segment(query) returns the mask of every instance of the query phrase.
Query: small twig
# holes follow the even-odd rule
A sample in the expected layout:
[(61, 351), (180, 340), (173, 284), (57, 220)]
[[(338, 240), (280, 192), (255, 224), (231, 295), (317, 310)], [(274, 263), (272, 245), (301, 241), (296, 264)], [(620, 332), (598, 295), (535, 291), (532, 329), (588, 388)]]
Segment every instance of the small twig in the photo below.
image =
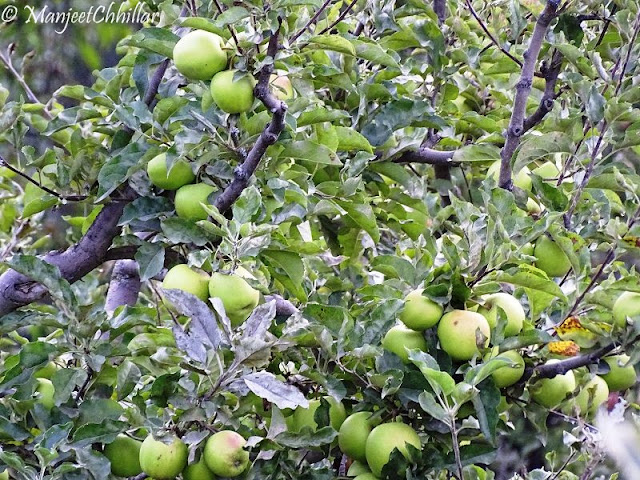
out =
[(147, 106), (150, 106), (158, 93), (158, 89), (171, 60), (166, 58), (158, 67), (155, 71), (149, 83), (148, 89), (144, 96), (143, 100)]
[[(18, 82), (26, 93), (27, 97), (31, 103), (40, 103), (38, 99), (27, 83), (22, 74), (17, 71), (13, 65), (11, 58), (12, 53), (14, 45), (11, 43), (7, 49), (6, 53), (0, 52), (0, 60), (4, 65), (7, 69), (14, 77)], [(47, 110), (44, 110), (44, 114), (51, 120), (52, 116)]]
[(321, 35), (331, 30), (342, 21), (355, 5), (357, 2), (357, 0), (352, 0), (352, 2), (348, 5), (334, 22), (320, 32), (319, 35)]
[[(239, 42), (235, 31), (231, 25), (227, 25), (229, 31), (230, 31), (231, 35), (234, 40), (236, 47), (241, 55), (243, 54), (243, 51), (239, 44)], [(224, 12), (224, 10), (222, 6), (219, 1), (220, 0), (214, 0), (214, 3), (220, 14)]]
[(48, 193), (54, 196), (59, 199), (67, 201), (81, 201), (86, 200), (89, 196), (81, 195), (67, 195), (61, 194), (43, 185), (23, 172), (9, 164), (0, 154), (0, 166), (3, 166), (13, 172), (20, 176), (39, 188)]
[(479, 16), (475, 10), (470, 0), (465, 0), (468, 7), (472, 15), (476, 20), (482, 29), (487, 35), (494, 45), (504, 54), (519, 66), (522, 67), (523, 63), (500, 45), (498, 41), (492, 34), (488, 29), (488, 28), (483, 21)]
[(5, 259), (11, 252), (18, 242), (20, 236), (24, 230), (29, 224), (30, 220), (27, 218), (21, 221), (15, 229), (12, 235), (11, 239), (0, 254), (0, 262), (4, 261)]
[(293, 44), (305, 31), (315, 24), (318, 19), (325, 9), (331, 4), (332, 0), (326, 0), (318, 10), (310, 19), (304, 26), (289, 39), (289, 44)]

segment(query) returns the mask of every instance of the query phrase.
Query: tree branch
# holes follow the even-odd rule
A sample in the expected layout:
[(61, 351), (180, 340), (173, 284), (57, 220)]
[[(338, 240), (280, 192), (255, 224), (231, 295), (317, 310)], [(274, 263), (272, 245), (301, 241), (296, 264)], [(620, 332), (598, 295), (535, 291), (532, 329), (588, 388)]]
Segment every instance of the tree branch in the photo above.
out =
[(117, 308), (124, 305), (132, 306), (136, 304), (141, 285), (137, 262), (134, 260), (119, 260), (115, 265), (113, 269), (105, 303), (105, 309), (110, 316)]
[(499, 180), (499, 186), (506, 189), (511, 190), (513, 185), (512, 176), (511, 159), (520, 142), (520, 138), (524, 131), (524, 123), (526, 112), (527, 100), (531, 90), (534, 73), (540, 51), (549, 26), (556, 15), (558, 4), (556, 0), (548, 0), (544, 10), (537, 20), (529, 46), (524, 55), (525, 60), (522, 69), (521, 75), (517, 86), (511, 118), (507, 132), (505, 144), (501, 152), (501, 164)]
[[(72, 283), (78, 280), (99, 266), (104, 262), (106, 253), (114, 238), (120, 233), (119, 220), (127, 201), (118, 200), (107, 204), (98, 215), (84, 237), (76, 244), (61, 252), (51, 252), (41, 258), (46, 262), (59, 268), (62, 277)], [(47, 292), (46, 288), (33, 279), (27, 277), (13, 270), (8, 270), (0, 276), (0, 317), (7, 314), (20, 307), (42, 298)]]
[(273, 70), (273, 65), (278, 49), (278, 39), (282, 20), (279, 18), (279, 27), (272, 35), (269, 41), (267, 56), (273, 60), (265, 64), (260, 71), (258, 82), (254, 90), (255, 95), (273, 115), (271, 121), (265, 128), (241, 165), (234, 170), (234, 179), (214, 201), (214, 206), (221, 212), (225, 212), (237, 199), (248, 185), (250, 180), (257, 168), (268, 147), (276, 142), (284, 128), (284, 120), (287, 109), (286, 104), (278, 99), (269, 89), (269, 80)]
[(445, 166), (455, 166), (459, 165), (459, 162), (454, 161), (453, 158), (455, 151), (441, 151), (426, 147), (422, 147), (416, 150), (403, 152), (400, 156), (393, 160), (396, 163), (418, 163)]
[[(40, 103), (38, 99), (27, 83), (22, 74), (17, 71), (13, 65), (11, 58), (15, 45), (12, 42), (4, 53), (0, 51), (0, 62), (2, 62), (7, 69), (14, 77), (22, 87), (31, 103)], [(52, 118), (51, 113), (45, 109), (43, 112), (46, 117), (50, 119)]]
[(321, 35), (331, 30), (343, 20), (346, 16), (352, 9), (354, 7), (358, 0), (352, 0), (352, 2), (345, 8), (334, 22), (320, 32), (319, 31), (319, 35)]
[(439, 23), (442, 24), (446, 19), (446, 0), (433, 0), (433, 4), (432, 7), (438, 18)]
[(293, 44), (306, 30), (314, 24), (315, 24), (318, 19), (324, 10), (328, 7), (332, 0), (326, 0), (323, 4), (318, 10), (304, 26), (289, 39), (289, 44)]
[(523, 375), (523, 380), (526, 380), (534, 374), (539, 378), (552, 378), (558, 375), (562, 375), (572, 370), (598, 362), (601, 358), (616, 348), (617, 344), (610, 344), (587, 354), (581, 355), (554, 363), (548, 364), (543, 364), (533, 368), (528, 368)]
[(543, 71), (545, 82), (545, 90), (539, 106), (536, 111), (524, 120), (523, 127), (523, 134), (541, 122), (548, 113), (552, 111), (557, 96), (555, 89), (558, 77), (562, 64), (563, 55), (557, 50), (553, 53), (550, 66)]
[(288, 317), (298, 313), (299, 310), (288, 300), (279, 295), (269, 295), (265, 297), (265, 301), (268, 302), (274, 300), (276, 301), (276, 314), (279, 316), (284, 316)]

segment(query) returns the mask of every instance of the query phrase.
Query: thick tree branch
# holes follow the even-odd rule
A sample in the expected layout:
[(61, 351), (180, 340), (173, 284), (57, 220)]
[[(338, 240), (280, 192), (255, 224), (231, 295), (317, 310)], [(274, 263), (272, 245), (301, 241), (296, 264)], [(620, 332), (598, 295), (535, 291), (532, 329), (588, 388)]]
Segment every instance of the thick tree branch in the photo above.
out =
[(537, 378), (552, 378), (558, 375), (562, 375), (572, 370), (592, 364), (597, 363), (600, 359), (613, 350), (618, 346), (615, 344), (610, 344), (587, 354), (577, 356), (551, 364), (546, 363), (526, 370), (522, 380), (530, 378), (534, 373)]
[(442, 24), (446, 19), (446, 10), (447, 6), (446, 4), (446, 0), (433, 0), (433, 4), (432, 7), (438, 18), (439, 23)]
[(287, 109), (286, 104), (278, 99), (269, 89), (269, 80), (273, 70), (273, 65), (278, 49), (278, 38), (280, 31), (280, 26), (277, 31), (272, 34), (268, 45), (267, 56), (273, 60), (265, 64), (260, 71), (258, 82), (254, 90), (255, 95), (273, 115), (271, 121), (265, 128), (241, 165), (234, 170), (234, 179), (215, 200), (214, 205), (221, 213), (229, 209), (249, 184), (250, 180), (257, 168), (268, 147), (276, 142), (284, 128), (284, 120)]
[(136, 304), (141, 285), (137, 262), (133, 260), (121, 260), (116, 263), (112, 272), (108, 291), (105, 303), (105, 309), (110, 316), (120, 306), (126, 305), (131, 306)]
[(539, 54), (545, 37), (550, 24), (556, 15), (558, 4), (555, 0), (548, 0), (545, 8), (536, 22), (529, 46), (524, 56), (525, 60), (522, 69), (520, 79), (517, 85), (510, 123), (508, 127), (505, 144), (501, 152), (501, 166), (499, 180), (499, 186), (508, 190), (512, 190), (512, 176), (511, 159), (520, 142), (520, 138), (524, 131), (524, 123), (526, 112), (527, 100), (531, 91), (533, 78)]
[[(99, 266), (104, 262), (106, 253), (113, 240), (121, 232), (118, 223), (127, 202), (118, 200), (107, 204), (98, 215), (84, 237), (76, 244), (61, 252), (51, 252), (43, 257), (43, 260), (59, 268), (62, 277), (72, 283), (78, 280)], [(13, 270), (8, 270), (0, 276), (0, 317), (7, 314), (20, 307), (42, 298), (47, 292), (46, 288), (33, 279), (27, 277)]]
[(296, 314), (299, 310), (289, 301), (285, 299), (279, 295), (269, 295), (265, 297), (265, 301), (268, 302), (274, 300), (276, 301), (276, 314), (279, 316), (284, 316), (288, 317)]
[(426, 147), (422, 147), (414, 151), (406, 151), (394, 160), (395, 163), (419, 163), (444, 166), (456, 166), (460, 163), (455, 161), (452, 159), (456, 151), (441, 151)]

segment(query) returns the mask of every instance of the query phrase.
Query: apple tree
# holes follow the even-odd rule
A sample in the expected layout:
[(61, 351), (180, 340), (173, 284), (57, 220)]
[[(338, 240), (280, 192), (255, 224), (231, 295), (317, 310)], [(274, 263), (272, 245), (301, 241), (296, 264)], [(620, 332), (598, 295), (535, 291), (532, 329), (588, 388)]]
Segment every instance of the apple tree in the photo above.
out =
[[(74, 26), (50, 41), (52, 25), (33, 25), (21, 15), (1, 27), (0, 206), (0, 479), (214, 479), (558, 479), (639, 478), (636, 364), (640, 359), (640, 260), (640, 6), (634, 1), (324, 0), (128, 0), (123, 10), (155, 14), (138, 26)], [(80, 62), (92, 72), (58, 84), (51, 64), (72, 71)], [(77, 1), (72, 8), (88, 10), (93, 2)]]

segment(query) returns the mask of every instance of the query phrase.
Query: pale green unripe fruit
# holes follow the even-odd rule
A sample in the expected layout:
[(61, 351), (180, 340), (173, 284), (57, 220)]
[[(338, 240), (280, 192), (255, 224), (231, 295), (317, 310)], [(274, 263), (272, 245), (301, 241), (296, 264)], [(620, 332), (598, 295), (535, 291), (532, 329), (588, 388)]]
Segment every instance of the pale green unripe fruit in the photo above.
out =
[[(309, 408), (297, 407), (291, 418), (290, 425), (292, 431), (299, 432), (306, 426), (310, 427), (312, 431), (316, 432), (318, 425), (315, 420), (315, 413), (322, 403), (320, 399), (309, 400)], [(329, 404), (329, 420), (331, 427), (338, 432), (346, 418), (346, 411), (344, 405), (330, 396), (323, 397)]]
[(409, 458), (409, 452), (408, 445), (412, 445), (419, 450), (421, 450), (421, 442), (419, 437), (415, 430), (410, 426), (399, 422), (391, 422), (382, 424), (374, 428), (367, 439), (366, 446), (366, 458), (369, 466), (374, 474), (379, 476), (382, 472), (384, 466), (388, 463), (392, 452), (396, 447), (407, 458)]
[[(586, 415), (595, 413), (600, 405), (607, 401), (609, 394), (609, 389), (605, 380), (598, 376), (594, 376), (585, 386), (581, 388), (578, 394), (575, 398), (575, 405), (582, 414)], [(590, 403), (589, 401), (590, 397), (592, 398)]]
[(183, 480), (216, 480), (216, 478), (212, 471), (207, 467), (207, 466), (203, 456), (197, 463), (191, 464), (186, 467), (182, 474)]
[(537, 175), (547, 182), (552, 183), (556, 181), (560, 174), (560, 172), (555, 164), (549, 161), (547, 161), (537, 168), (533, 169), (532, 173)]
[(235, 477), (241, 475), (246, 469), (250, 463), (249, 454), (243, 447), (246, 445), (246, 440), (236, 432), (227, 430), (218, 432), (211, 436), (206, 442), (204, 452), (204, 459), (207, 466), (214, 474), (223, 477)]
[(131, 477), (142, 473), (142, 469), (140, 465), (139, 454), (141, 448), (142, 442), (122, 434), (117, 436), (112, 443), (105, 445), (103, 452), (104, 456), (110, 460), (111, 464), (111, 472), (115, 475), (121, 477)]
[(606, 381), (610, 391), (621, 391), (629, 388), (636, 384), (637, 378), (636, 372), (633, 365), (627, 365), (630, 358), (627, 354), (623, 354), (604, 358), (603, 360), (611, 367), (609, 372), (600, 376)]
[[(5, 104), (10, 92), (7, 88), (2, 85), (0, 85), (0, 108), (4, 107)], [(0, 476), (1, 478), (1, 473)]]
[(38, 402), (43, 405), (46, 409), (51, 410), (55, 405), (54, 401), (54, 397), (55, 389), (52, 382), (45, 378), (38, 378), (37, 381), (38, 385), (36, 389), (36, 393), (38, 398)]
[[(528, 191), (532, 191), (532, 181), (530, 177), (531, 172), (528, 167), (525, 166), (516, 174), (513, 180), (514, 185), (523, 190)], [(499, 178), (501, 162), (497, 161), (491, 165), (487, 171), (487, 177), (493, 177), (493, 178), (497, 184), (499, 182)]]
[(275, 96), (280, 100), (284, 101), (292, 99), (294, 95), (294, 92), (292, 84), (290, 80), (287, 76), (282, 75), (272, 74), (270, 80), (271, 89)]
[(202, 30), (196, 30), (187, 34), (178, 41), (175, 46), (173, 52), (173, 58), (176, 68), (184, 75), (188, 78), (196, 80), (209, 80), (217, 73), (226, 68), (227, 62), (227, 55), (224, 49), (224, 40), (219, 36), (213, 33)]
[(491, 328), (495, 328), (498, 316), (498, 309), (501, 308), (506, 315), (507, 323), (504, 332), (505, 338), (519, 334), (523, 327), (525, 317), (525, 313), (523, 308), (519, 301), (511, 295), (506, 293), (497, 293), (489, 295), (483, 297), (484, 305), (478, 309), (478, 313), (481, 313), (487, 320)]
[(166, 154), (163, 153), (150, 160), (147, 166), (147, 173), (152, 184), (159, 188), (166, 190), (175, 190), (184, 185), (191, 183), (195, 178), (190, 166), (186, 161), (180, 160), (174, 163), (170, 171), (167, 170)]
[(209, 297), (209, 278), (206, 274), (193, 270), (188, 265), (182, 264), (173, 267), (169, 270), (164, 279), (162, 285), (163, 289), (178, 289), (193, 294), (201, 300), (206, 302)]
[(172, 444), (166, 444), (161, 441), (156, 440), (150, 434), (141, 445), (139, 458), (141, 467), (144, 473), (157, 480), (170, 480), (175, 478), (183, 471), (187, 464), (188, 450), (186, 445), (179, 438), (174, 438)]
[(209, 216), (201, 204), (209, 204), (208, 198), (217, 188), (204, 183), (196, 183), (198, 184), (186, 185), (181, 187), (177, 190), (174, 202), (177, 215), (181, 218), (187, 219), (195, 222), (201, 220), (206, 220)]
[(408, 354), (407, 350), (418, 349), (422, 351), (426, 351), (428, 347), (425, 339), (423, 333), (408, 328), (403, 325), (398, 325), (393, 327), (388, 331), (383, 339), (382, 344), (384, 349), (395, 354), (402, 359), (403, 363), (409, 363)]
[[(532, 399), (536, 402), (548, 408), (554, 408), (564, 401), (569, 394), (576, 388), (576, 383), (573, 371), (569, 371), (563, 375), (557, 375), (552, 378), (545, 378), (538, 381), (531, 387), (530, 392)], [(559, 361), (554, 359), (547, 362), (547, 364), (552, 364)]]
[(434, 302), (428, 298), (422, 295), (423, 289), (415, 289), (406, 296), (404, 307), (398, 318), (408, 327), (414, 330), (421, 331), (425, 330), (436, 325), (442, 316), (443, 310), (442, 306)]
[(0, 473), (0, 480), (9, 480), (8, 469), (5, 469), (4, 472)]
[(234, 81), (234, 76), (237, 70), (228, 70), (216, 74), (211, 81), (211, 91), (212, 99), (221, 110), (227, 113), (240, 113), (250, 111), (254, 101), (254, 93), (255, 79), (250, 75), (246, 75), (238, 80)]
[(632, 292), (624, 292), (615, 300), (612, 312), (615, 325), (622, 328), (627, 325), (627, 317), (632, 317), (640, 315), (640, 293)]
[(347, 472), (347, 476), (354, 477), (367, 473), (371, 473), (367, 463), (366, 465), (366, 459), (363, 463), (355, 459), (350, 466)]
[(568, 273), (571, 267), (571, 264), (568, 257), (556, 243), (545, 235), (541, 235), (537, 240), (534, 249), (534, 255), (536, 258), (536, 266), (552, 277), (562, 277)]
[(246, 320), (258, 304), (260, 297), (259, 291), (255, 289), (243, 278), (235, 274), (227, 275), (217, 272), (212, 275), (208, 285), (209, 296), (220, 298), (225, 308), (226, 313), (234, 327), (239, 325)]
[(438, 328), (438, 336), (442, 349), (450, 355), (454, 360), (463, 361), (469, 360), (475, 355), (479, 353), (478, 343), (479, 339), (478, 332), (484, 337), (484, 347), (488, 345), (490, 337), (490, 327), (485, 317), (476, 312), (461, 310), (454, 310), (444, 315), (440, 321)]
[(513, 362), (513, 366), (506, 365), (493, 371), (492, 376), (494, 382), (498, 388), (505, 388), (513, 385), (521, 379), (524, 373), (525, 367), (524, 359), (522, 357), (516, 350), (511, 350), (500, 354), (495, 358), (505, 358)]
[(364, 411), (355, 413), (346, 418), (339, 430), (338, 443), (340, 450), (351, 458), (362, 462), (366, 462), (366, 441), (374, 425), (370, 420), (372, 413)]
[(354, 480), (379, 480), (379, 477), (375, 476), (373, 473), (367, 472), (368, 473), (363, 473), (354, 478)]

